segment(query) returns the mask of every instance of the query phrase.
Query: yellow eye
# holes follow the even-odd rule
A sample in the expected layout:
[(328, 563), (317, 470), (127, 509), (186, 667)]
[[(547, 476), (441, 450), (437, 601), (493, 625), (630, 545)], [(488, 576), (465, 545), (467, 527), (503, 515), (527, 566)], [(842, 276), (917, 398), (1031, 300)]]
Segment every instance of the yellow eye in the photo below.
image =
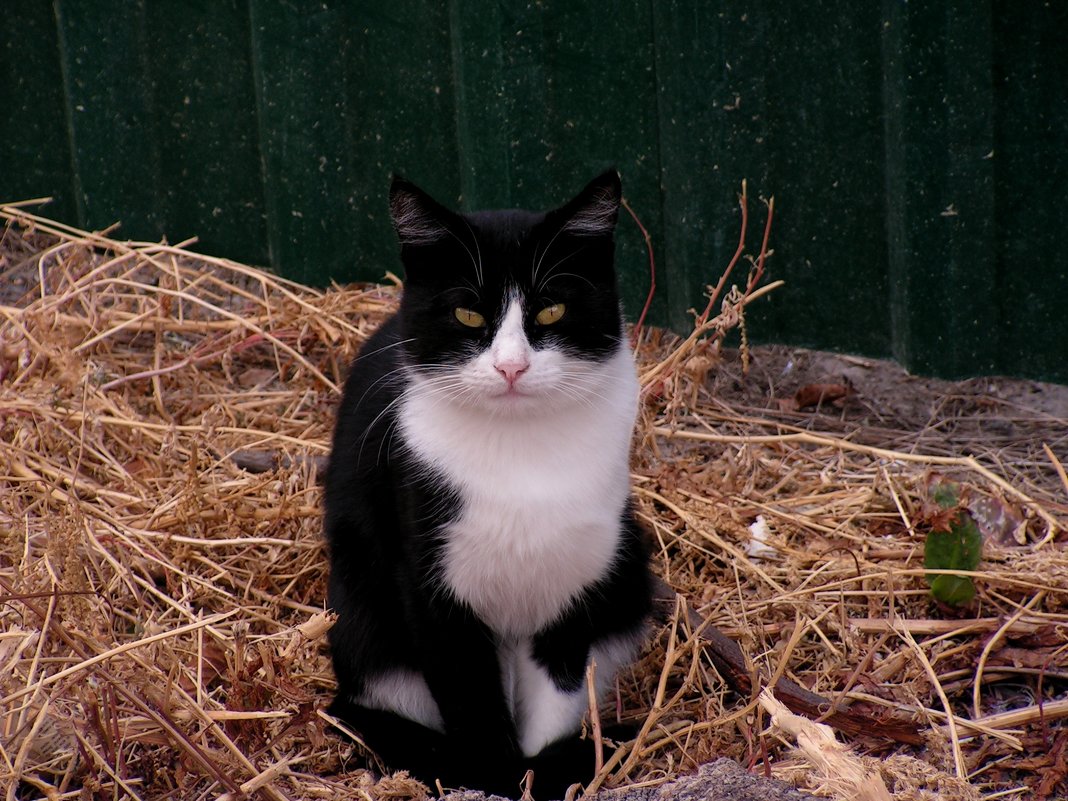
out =
[(460, 307), (457, 307), (454, 312), (456, 319), (462, 324), (468, 327), (475, 328), (484, 327), (486, 323), (485, 318), (477, 312)]
[(541, 325), (550, 325), (558, 321), (563, 317), (565, 310), (565, 304), (554, 304), (541, 310), (536, 316), (536, 322)]

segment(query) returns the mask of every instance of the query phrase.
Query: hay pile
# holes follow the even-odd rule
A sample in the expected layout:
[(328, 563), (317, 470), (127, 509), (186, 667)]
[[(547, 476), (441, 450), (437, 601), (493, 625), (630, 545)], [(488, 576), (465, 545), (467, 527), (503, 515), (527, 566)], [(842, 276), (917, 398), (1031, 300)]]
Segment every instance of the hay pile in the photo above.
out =
[[(321, 712), (333, 685), (323, 634), (328, 629), (316, 465), (325, 454), (344, 366), (397, 300), (393, 285), (312, 290), (247, 267), (159, 244), (123, 243), (61, 226), (6, 207), (0, 262), (0, 781), (7, 798), (401, 798), (422, 796), (422, 787), (402, 776), (376, 780), (354, 747), (334, 736)], [(872, 428), (854, 431), (834, 416), (733, 410), (709, 391), (717, 377), (739, 368), (702, 340), (647, 330), (638, 344), (646, 400), (634, 472), (639, 513), (657, 539), (657, 570), (683, 596), (635, 669), (620, 677), (618, 699), (599, 714), (637, 722), (641, 735), (630, 744), (605, 744), (605, 765), (596, 787), (653, 783), (721, 754), (832, 794), (833, 784), (783, 736), (770, 731), (755, 692), (785, 676), (871, 723), (869, 732), (847, 738), (895, 798), (1056, 797), (1064, 788), (1068, 672), (1065, 435), (1025, 463), (998, 464), (998, 456), (925, 456), (917, 432)], [(941, 607), (931, 599), (923, 576), (923, 540), (929, 488), (934, 472), (961, 482), (972, 499), (991, 510), (977, 601), (962, 612)], [(735, 637), (749, 658), (755, 691), (738, 693), (717, 673), (709, 625)], [(879, 728), (889, 719), (917, 723), (924, 745), (898, 743)], [(241, 467), (267, 458), (265, 473)]]

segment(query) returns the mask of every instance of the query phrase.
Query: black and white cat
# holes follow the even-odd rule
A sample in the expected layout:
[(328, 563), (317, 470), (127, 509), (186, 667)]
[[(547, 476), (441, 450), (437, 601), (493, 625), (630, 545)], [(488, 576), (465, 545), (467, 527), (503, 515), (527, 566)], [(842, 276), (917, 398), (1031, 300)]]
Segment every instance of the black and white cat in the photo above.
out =
[(621, 194), (619, 178), (613, 170), (595, 179), (571, 202), (546, 214), (515, 210), (460, 214), (448, 210), (405, 180), (395, 179), (389, 199), (406, 275), (400, 310), (367, 341), (345, 385), (326, 479), (325, 524), (331, 559), (329, 603), (339, 617), (329, 637), (339, 690), (331, 710), (361, 735), (388, 765), (427, 780), (517, 795), (526, 768), (534, 769), (534, 792), (539, 798), (559, 797), (570, 783), (588, 781), (593, 771), (592, 746), (577, 736), (587, 704), (586, 667), (595, 659), (598, 692), (605, 693), (619, 667), (634, 657), (652, 604), (647, 545), (634, 518), (629, 499), (629, 449), (639, 396), (633, 359), (624, 339), (615, 277), (613, 236)]

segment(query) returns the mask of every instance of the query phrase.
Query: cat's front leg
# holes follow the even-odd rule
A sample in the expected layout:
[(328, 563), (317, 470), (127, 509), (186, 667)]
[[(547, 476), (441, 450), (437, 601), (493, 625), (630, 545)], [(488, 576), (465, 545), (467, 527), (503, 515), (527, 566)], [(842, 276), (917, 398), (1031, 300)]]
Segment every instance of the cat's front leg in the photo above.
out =
[(465, 609), (450, 601), (439, 599), (427, 617), (430, 624), (420, 637), (421, 671), (440, 712), (446, 734), (465, 750), (480, 753), (487, 759), (511, 760), (519, 754), (515, 726), (504, 692), (495, 638), (486, 626), (475, 619)]
[(587, 671), (592, 663), (594, 667), (595, 696), (599, 702), (610, 688), (618, 671), (632, 660), (640, 641), (642, 628), (608, 637), (587, 645), (574, 629), (565, 625), (540, 635), (531, 641), (529, 649), (518, 649), (517, 725), (521, 750), (526, 757), (534, 756), (547, 746), (578, 733), (589, 702)]
[(534, 757), (546, 746), (562, 738), (576, 733), (587, 705), (587, 695), (583, 678), (586, 649), (578, 643), (567, 644), (565, 651), (543, 653), (540, 660), (534, 655), (534, 643), (528, 640), (515, 648), (515, 705), (520, 748), (525, 757)]

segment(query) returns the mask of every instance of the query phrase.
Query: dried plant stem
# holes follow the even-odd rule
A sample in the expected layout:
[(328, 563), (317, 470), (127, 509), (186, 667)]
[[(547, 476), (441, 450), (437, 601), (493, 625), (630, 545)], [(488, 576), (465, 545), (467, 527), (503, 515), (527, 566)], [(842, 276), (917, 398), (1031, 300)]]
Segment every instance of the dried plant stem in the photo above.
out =
[(650, 278), (648, 291), (645, 302), (631, 333), (631, 344), (632, 348), (637, 344), (648, 312), (654, 298), (656, 289), (656, 266), (651, 237), (648, 231), (642, 223), (625, 198), (622, 198), (621, 204), (631, 217), (640, 230), (648, 253)]
[(1068, 717), (1068, 699), (1059, 699), (1054, 701), (1047, 702), (1005, 712), (988, 715), (972, 722), (977, 725), (981, 725), (991, 730), (1004, 729), (1014, 729), (1024, 725), (1038, 721), (1047, 721), (1062, 720)]
[(595, 775), (600, 774), (604, 766), (604, 746), (601, 722), (599, 712), (599, 701), (596, 688), (596, 659), (591, 659), (586, 670), (586, 680), (588, 695), (588, 707), (592, 730), (592, 734), (595, 747)]
[(261, 790), (268, 791), (268, 795), (278, 801), (289, 801), (289, 797), (274, 787), (269, 787), (276, 779), (290, 772), (290, 766), (300, 761), (300, 756), (277, 762), (272, 765), (241, 785), (237, 792), (228, 792), (218, 797), (218, 801), (237, 801)]
[(902, 452), (855, 443), (841, 438), (804, 432), (775, 435), (740, 436), (714, 434), (655, 426), (651, 429), (653, 434), (670, 439), (687, 439), (708, 442), (757, 444), (758, 443), (791, 443), (820, 445), (867, 454), (874, 457), (903, 462), (917, 462), (935, 465), (961, 467), (975, 472), (985, 480), (1018, 499), (1042, 518), (1048, 525), (1047, 534), (1037, 545), (1048, 543), (1061, 527), (1057, 519), (1035, 500), (970, 456), (950, 457)]
[(704, 310), (697, 318), (697, 327), (704, 325), (707, 321), (713, 307), (722, 292), (727, 280), (744, 252), (748, 223), (748, 206), (747, 181), (743, 180), (738, 202), (741, 213), (741, 220), (739, 230), (739, 240), (735, 252), (725, 269), (721, 274), (715, 286), (709, 293), (709, 300)]
[[(344, 366), (397, 303), (397, 285), (311, 290), (268, 273), (167, 245), (115, 241), (108, 232), (85, 233), (7, 206), (0, 236), (0, 783), (69, 799), (82, 792), (109, 797), (242, 797), (384, 801), (425, 798), (423, 786), (399, 774), (379, 780), (322, 710), (336, 687), (322, 639), (329, 627), (319, 483)], [(757, 754), (773, 773), (788, 770), (783, 744), (754, 730), (754, 692), (774, 682), (775, 698), (810, 719), (821, 718), (856, 744), (900, 751), (882, 767), (891, 776), (912, 758), (937, 782), (960, 783), (923, 750), (923, 719), (945, 731), (959, 768), (995, 747), (1010, 752), (981, 774), (985, 792), (996, 794), (1021, 785), (1028, 753), (1068, 711), (1061, 699), (1037, 705), (1011, 689), (1023, 676), (1049, 682), (1068, 676), (1063, 630), (1068, 620), (1068, 559), (1056, 545), (1065, 530), (1066, 451), (1059, 430), (1036, 443), (976, 440), (977, 448), (944, 437), (957, 399), (944, 399), (924, 430), (908, 430), (880, 411), (878, 425), (852, 426), (852, 415), (751, 408), (713, 393), (736, 367), (730, 354), (709, 346), (742, 321), (745, 307), (779, 285), (762, 283), (774, 206), (770, 201), (759, 254), (749, 259), (744, 229), (732, 260), (686, 338), (650, 328), (634, 340), (645, 404), (632, 471), (636, 512), (655, 537), (655, 567), (667, 578), (664, 623), (634, 667), (617, 676), (617, 721), (636, 725), (639, 736), (604, 755), (591, 787), (647, 787), (720, 753), (744, 762)], [(942, 619), (930, 602), (921, 547), (930, 474), (944, 471), (1013, 522), (1005, 545), (988, 548), (980, 571), (943, 571), (982, 583), (982, 619)], [(1022, 708), (969, 721), (948, 716), (1000, 681), (999, 697)], [(1037, 413), (993, 399), (1018, 431)], [(766, 517), (764, 550), (748, 553), (755, 516)], [(747, 280), (731, 285), (741, 259), (750, 261)]]
[(1068, 473), (1062, 463), (1053, 452), (1047, 443), (1043, 443), (1042, 446), (1045, 454), (1055, 469), (1061, 481), (1064, 490), (1068, 493)]
[(1021, 607), (997, 629), (984, 645), (975, 669), (972, 699), (974, 720), (982, 717), (980, 703), (983, 674), (988, 660), (995, 647), (1000, 643), (1002, 639), (1025, 614), (1030, 611), (1046, 597), (1046, 592), (1037, 592), (1025, 605)]
[(667, 653), (657, 686), (656, 693), (649, 713), (646, 717), (638, 734), (632, 742), (620, 747), (596, 775), (586, 790), (587, 794), (594, 794), (610, 773), (622, 762), (622, 766), (618, 771), (625, 776), (639, 758), (641, 746), (658, 720), (657, 711), (664, 706), (668, 679), (677, 656), (678, 625), (681, 608), (677, 605), (673, 616), (668, 640)]
[(998, 631), (999, 635), (1010, 634), (1018, 636), (1037, 633), (1046, 624), (1039, 620), (1024, 620), (1014, 615), (1012, 619), (1008, 621), (998, 618), (979, 618), (966, 620), (918, 619), (850, 618), (848, 623), (851, 628), (864, 633), (879, 633), (906, 630), (916, 635), (940, 635), (955, 637), (977, 632)]
[(941, 700), (945, 713), (957, 777), (966, 781), (967, 772), (960, 744), (960, 738), (957, 728), (957, 719), (953, 714), (952, 707), (935, 671), (927, 656), (907, 629), (902, 629), (897, 632), (901, 638), (907, 642), (927, 673), (933, 688)]
[(121, 654), (171, 638), (177, 637), (197, 629), (213, 625), (238, 613), (237, 609), (231, 611), (217, 614), (196, 622), (141, 639), (114, 647), (40, 680), (31, 686), (0, 699), (0, 703), (5, 705), (27, 694), (49, 686)]
[(663, 495), (641, 487), (635, 487), (635, 493), (652, 499), (669, 509), (695, 531), (698, 532), (732, 558), (744, 563), (776, 593), (786, 593), (785, 588), (758, 565), (747, 560), (742, 550), (722, 539), (694, 516), (689, 513)]
[(729, 278), (745, 251), (745, 242), (748, 224), (748, 205), (747, 184), (743, 179), (739, 202), (741, 216), (738, 245), (730, 261), (721, 274), (715, 286), (709, 289), (707, 306), (695, 319), (693, 330), (674, 350), (667, 358), (662, 359), (652, 368), (641, 373), (639, 380), (643, 390), (648, 390), (656, 380), (672, 373), (683, 361), (691, 356), (699, 342), (709, 337), (714, 341), (722, 338), (726, 330), (739, 324), (741, 311), (749, 304), (783, 284), (779, 280), (763, 287), (758, 286), (764, 275), (774, 211), (774, 198), (767, 203), (768, 211), (761, 248), (746, 282), (744, 291), (728, 297), (735, 310), (728, 313), (726, 300), (724, 312), (710, 320), (710, 315), (716, 303), (720, 298)]

